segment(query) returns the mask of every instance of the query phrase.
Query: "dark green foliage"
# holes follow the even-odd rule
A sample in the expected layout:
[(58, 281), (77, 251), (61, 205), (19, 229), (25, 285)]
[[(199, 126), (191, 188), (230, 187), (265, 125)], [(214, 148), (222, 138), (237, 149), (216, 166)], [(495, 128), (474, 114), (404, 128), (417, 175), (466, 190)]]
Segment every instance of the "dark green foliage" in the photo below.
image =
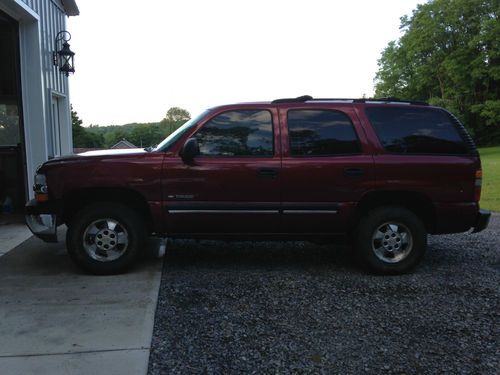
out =
[(82, 126), (82, 120), (78, 116), (77, 112), (73, 110), (73, 108), (71, 105), (72, 130), (73, 138), (73, 148), (102, 148), (104, 145), (104, 138), (101, 134), (97, 134), (89, 131)]
[(500, 0), (432, 0), (427, 3), (418, 6), (411, 17), (401, 17), (401, 28), (405, 34), (398, 40), (389, 43), (378, 62), (379, 68), (375, 80), (375, 97), (393, 96), (407, 99), (428, 101), (432, 104), (445, 107), (459, 116), (480, 144), (500, 143), (500, 21), (499, 16)]

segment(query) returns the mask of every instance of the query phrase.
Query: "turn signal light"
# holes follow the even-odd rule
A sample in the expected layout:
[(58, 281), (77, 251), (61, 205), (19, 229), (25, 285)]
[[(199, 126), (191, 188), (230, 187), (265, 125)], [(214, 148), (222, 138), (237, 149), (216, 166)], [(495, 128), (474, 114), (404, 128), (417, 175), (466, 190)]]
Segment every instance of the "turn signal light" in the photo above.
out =
[(38, 193), (36, 193), (35, 196), (35, 200), (38, 202), (44, 202), (48, 201), (48, 194)]

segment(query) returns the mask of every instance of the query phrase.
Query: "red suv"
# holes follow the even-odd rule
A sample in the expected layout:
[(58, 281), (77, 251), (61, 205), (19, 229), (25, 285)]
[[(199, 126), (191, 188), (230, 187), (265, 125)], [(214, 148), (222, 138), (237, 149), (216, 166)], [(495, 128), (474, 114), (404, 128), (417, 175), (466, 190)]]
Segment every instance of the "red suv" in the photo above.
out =
[(131, 265), (144, 248), (144, 240), (148, 236), (175, 238), (293, 239), (325, 240), (348, 234), (353, 240), (358, 257), (363, 265), (378, 273), (400, 273), (408, 271), (420, 261), (426, 249), (427, 234), (463, 232), (472, 228), (477, 232), (487, 227), (490, 213), (479, 209), (482, 171), (479, 156), (471, 138), (457, 119), (447, 111), (421, 102), (400, 101), (396, 99), (315, 99), (306, 96), (267, 102), (227, 105), (213, 108), (190, 120), (152, 150), (98, 151), (53, 159), (40, 166), (35, 177), (35, 199), (27, 203), (27, 223), (34, 234), (46, 241), (57, 241), (57, 226), (67, 224), (67, 246), (70, 256), (87, 271), (98, 274), (120, 273)]

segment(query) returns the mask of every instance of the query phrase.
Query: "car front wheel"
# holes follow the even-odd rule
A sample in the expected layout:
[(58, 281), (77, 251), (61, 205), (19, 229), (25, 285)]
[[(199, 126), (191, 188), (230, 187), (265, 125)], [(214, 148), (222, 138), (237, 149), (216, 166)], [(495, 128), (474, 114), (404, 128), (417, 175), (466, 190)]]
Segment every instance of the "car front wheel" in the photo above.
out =
[(121, 273), (130, 267), (134, 262), (145, 239), (145, 230), (143, 221), (135, 211), (121, 204), (109, 202), (98, 202), (84, 208), (75, 215), (69, 226), (67, 234), (67, 244), (68, 252), (73, 260), (84, 269), (91, 273), (104, 275)]

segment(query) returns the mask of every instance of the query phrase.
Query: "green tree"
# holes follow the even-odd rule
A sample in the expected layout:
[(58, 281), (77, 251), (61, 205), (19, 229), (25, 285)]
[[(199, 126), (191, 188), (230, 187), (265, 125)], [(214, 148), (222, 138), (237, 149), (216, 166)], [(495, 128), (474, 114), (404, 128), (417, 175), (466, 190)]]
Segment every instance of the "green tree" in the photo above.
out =
[(186, 110), (179, 107), (171, 107), (167, 112), (165, 119), (170, 122), (184, 122), (188, 121), (191, 117), (189, 112)]
[(161, 134), (158, 126), (154, 124), (139, 124), (138, 126), (134, 127), (130, 134), (129, 142), (130, 141), (139, 147), (145, 147), (154, 146), (161, 142), (164, 138)]
[(179, 107), (171, 107), (167, 112), (165, 118), (160, 121), (158, 128), (160, 133), (163, 138), (167, 136), (173, 132), (179, 127), (191, 118), (190, 113), (186, 110)]
[(416, 100), (426, 100), (433, 104), (443, 106), (458, 115), (470, 129), (478, 142), (484, 144), (500, 142), (500, 1), (496, 0), (432, 0), (425, 4), (419, 5), (410, 17), (402, 17), (400, 29), (405, 33), (399, 40), (390, 42), (383, 52), (378, 62), (379, 68), (375, 78), (375, 95), (379, 97), (392, 96)]
[(86, 129), (82, 126), (83, 121), (79, 117), (76, 111), (75, 111), (71, 105), (72, 132), (73, 136), (73, 147), (78, 148), (102, 148), (104, 144), (104, 138), (101, 134), (97, 134), (90, 131)]

